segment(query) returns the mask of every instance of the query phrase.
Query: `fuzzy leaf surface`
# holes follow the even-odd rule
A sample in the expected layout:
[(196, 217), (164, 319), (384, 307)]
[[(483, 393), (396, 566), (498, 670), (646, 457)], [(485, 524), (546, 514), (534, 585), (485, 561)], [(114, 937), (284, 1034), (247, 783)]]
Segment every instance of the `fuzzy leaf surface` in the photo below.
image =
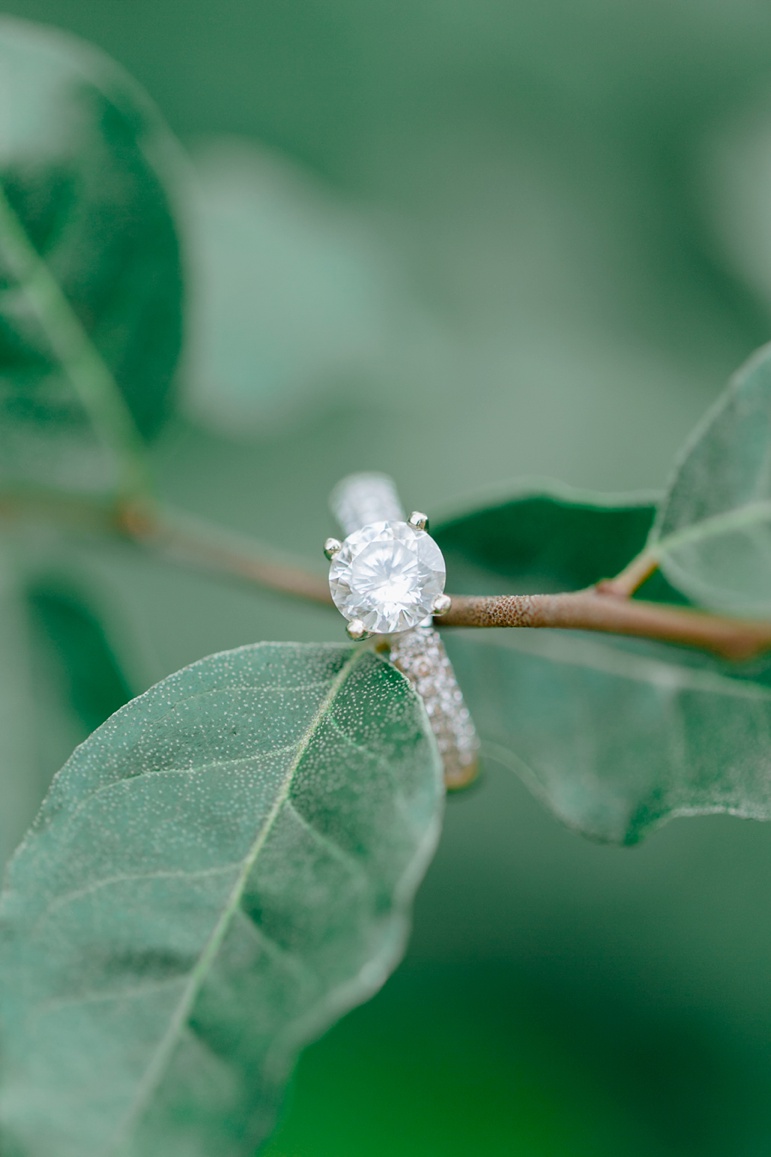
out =
[[(483, 755), (512, 769), (566, 824), (598, 840), (632, 844), (654, 827), (675, 816), (724, 811), (759, 819), (771, 819), (771, 662), (767, 659), (739, 668), (684, 649), (590, 633), (549, 630), (500, 629), (447, 633), (447, 646), (483, 742)], [(526, 497), (454, 520), (435, 532), (445, 552), (453, 590), (575, 590), (613, 573), (644, 546), (655, 510), (646, 502), (616, 508), (581, 495), (572, 504), (566, 492)], [(643, 597), (669, 600), (671, 591), (662, 581), (646, 586)]]
[(113, 480), (113, 452), (83, 398), (95, 395), (106, 425), (125, 423), (148, 435), (158, 428), (168, 408), (171, 383), (181, 344), (182, 295), (180, 253), (168, 190), (173, 183), (175, 147), (150, 102), (134, 82), (106, 57), (76, 39), (52, 29), (5, 17), (0, 20), (0, 107), (4, 110), (0, 138), (0, 457), (3, 478), (80, 488), (102, 488)]
[(654, 527), (650, 543), (667, 578), (690, 598), (708, 608), (751, 617), (771, 617), (771, 346), (762, 347), (742, 368), (686, 446)]
[(0, 914), (0, 1023), (3, 1054), (2, 1153), (60, 1157), (249, 1156), (270, 1126), (280, 1088), (300, 1048), (351, 1007), (376, 991), (400, 957), (406, 934), (410, 901), (436, 842), (442, 799), (439, 759), (422, 704), (401, 674), (367, 649), (319, 645), (260, 644), (210, 657), (168, 678), (118, 712), (82, 745), (56, 779), (34, 828), (12, 861)]

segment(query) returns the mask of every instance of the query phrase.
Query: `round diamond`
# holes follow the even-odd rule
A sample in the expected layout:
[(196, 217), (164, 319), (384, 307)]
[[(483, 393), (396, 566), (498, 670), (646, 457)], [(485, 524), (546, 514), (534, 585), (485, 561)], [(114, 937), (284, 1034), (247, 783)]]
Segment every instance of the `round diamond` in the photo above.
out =
[(329, 579), (332, 599), (347, 620), (359, 619), (370, 632), (381, 634), (399, 633), (417, 626), (431, 614), (434, 600), (444, 589), (446, 573), (444, 559), (438, 546), (428, 533), (402, 521), (382, 521), (368, 525), (348, 536), (332, 560)]

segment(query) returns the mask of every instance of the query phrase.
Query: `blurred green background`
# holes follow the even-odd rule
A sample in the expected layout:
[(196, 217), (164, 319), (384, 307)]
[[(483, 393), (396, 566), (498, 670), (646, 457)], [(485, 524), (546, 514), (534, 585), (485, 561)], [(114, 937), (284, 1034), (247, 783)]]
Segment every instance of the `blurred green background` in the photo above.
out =
[[(493, 0), (233, 0), (215, 7), (200, 0), (18, 0), (5, 11), (67, 28), (104, 48), (141, 80), (193, 154), (197, 192), (186, 203), (193, 277), (188, 354), (179, 385), (182, 410), (154, 450), (162, 487), (178, 504), (312, 557), (330, 530), (325, 494), (350, 469), (381, 468), (396, 474), (407, 505), (446, 512), (524, 476), (553, 475), (572, 483), (615, 491), (663, 486), (674, 452), (735, 367), (771, 334), (771, 8), (754, 0), (540, 0), (539, 4)], [(408, 960), (375, 1001), (349, 1016), (303, 1057), (270, 1157), (347, 1157), (399, 1155), (760, 1157), (771, 1152), (771, 829), (722, 817), (676, 822), (632, 852), (596, 847), (565, 831), (507, 774), (492, 766), (477, 789), (449, 803), (445, 837), (420, 896)], [(56, 543), (57, 572), (88, 588), (137, 689), (205, 653), (260, 638), (338, 638), (340, 625), (323, 613), (230, 588), (111, 549)], [(44, 760), (53, 770), (82, 732), (65, 719), (46, 734)], [(44, 696), (72, 676), (49, 655), (35, 675)], [(48, 561), (52, 543), (44, 538), (34, 545)]]

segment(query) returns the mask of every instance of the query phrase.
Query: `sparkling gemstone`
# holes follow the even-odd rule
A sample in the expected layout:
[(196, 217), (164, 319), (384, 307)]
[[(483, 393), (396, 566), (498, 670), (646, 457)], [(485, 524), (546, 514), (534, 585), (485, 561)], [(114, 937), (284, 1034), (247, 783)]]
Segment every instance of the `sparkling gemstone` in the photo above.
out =
[(332, 560), (329, 577), (332, 599), (347, 620), (359, 619), (369, 632), (386, 634), (402, 632), (418, 625), (431, 614), (434, 598), (443, 592), (446, 574), (444, 559), (438, 546), (428, 533), (401, 521), (382, 521), (368, 525), (348, 536)]

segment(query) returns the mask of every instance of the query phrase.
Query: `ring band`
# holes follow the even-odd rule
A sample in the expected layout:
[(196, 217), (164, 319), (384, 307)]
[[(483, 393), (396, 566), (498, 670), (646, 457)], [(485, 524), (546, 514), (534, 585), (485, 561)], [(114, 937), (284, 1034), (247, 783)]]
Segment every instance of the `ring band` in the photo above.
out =
[[(384, 637), (393, 663), (406, 677), (422, 697), (443, 760), (445, 783), (449, 789), (467, 786), (478, 774), (479, 739), (441, 638), (429, 614), (419, 625)], [(387, 523), (404, 524), (405, 515), (393, 482), (386, 474), (363, 473), (345, 477), (330, 495), (330, 506), (345, 535), (349, 536), (372, 524)]]

